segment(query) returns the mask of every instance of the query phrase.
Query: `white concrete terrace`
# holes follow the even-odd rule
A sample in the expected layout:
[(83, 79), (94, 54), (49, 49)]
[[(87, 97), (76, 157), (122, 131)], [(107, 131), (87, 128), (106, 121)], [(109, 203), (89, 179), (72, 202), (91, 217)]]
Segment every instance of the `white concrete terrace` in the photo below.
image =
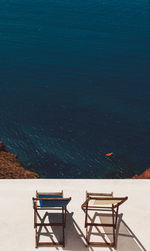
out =
[[(119, 212), (120, 214), (120, 224), (117, 241), (117, 251), (150, 251), (150, 180), (116, 180), (86, 179), (43, 179), (23, 180), (19, 180), (0, 180), (0, 251), (33, 251), (38, 250), (42, 251), (46, 250), (83, 251), (94, 251), (98, 250), (103, 251), (113, 251), (114, 249), (110, 247), (86, 247), (84, 243), (85, 228), (84, 227), (84, 213), (81, 208), (81, 204), (85, 201), (85, 191), (94, 192), (114, 192), (114, 196), (128, 196), (128, 200), (120, 206)], [(62, 190), (64, 191), (64, 197), (72, 197), (72, 199), (68, 206), (68, 210), (67, 223), (65, 233), (65, 247), (41, 247), (37, 249), (35, 247), (35, 236), (33, 224), (33, 210), (32, 199), (35, 195), (36, 189), (40, 192), (58, 192)], [(49, 237), (47, 233), (44, 237), (49, 242)], [(95, 238), (99, 238), (97, 234)]]

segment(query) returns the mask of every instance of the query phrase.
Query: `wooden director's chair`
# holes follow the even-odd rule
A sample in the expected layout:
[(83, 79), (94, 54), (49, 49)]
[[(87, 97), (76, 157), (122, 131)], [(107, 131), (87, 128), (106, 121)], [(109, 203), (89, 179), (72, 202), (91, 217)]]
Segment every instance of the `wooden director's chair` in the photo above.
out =
[[(71, 199), (71, 197), (69, 198), (63, 198), (63, 191), (58, 193), (40, 193), (36, 191), (36, 197), (31, 199), (33, 199), (34, 218), (35, 238), (35, 247), (37, 248), (41, 246), (63, 246), (64, 248), (65, 242), (65, 235), (64, 231), (66, 224), (66, 220), (67, 206)], [(47, 227), (49, 226), (62, 227), (62, 242), (52, 241), (54, 242), (40, 242), (39, 239), (38, 228)], [(48, 209), (49, 210), (53, 210), (53, 211), (57, 210), (61, 210), (61, 222), (53, 222), (44, 223), (43, 221), (38, 222), (39, 214), (38, 210), (45, 210), (47, 214)]]
[[(85, 219), (86, 237), (87, 245), (109, 247), (115, 247), (116, 245), (116, 230), (118, 214), (119, 206), (123, 203), (129, 198), (127, 197), (113, 197), (113, 193), (90, 193), (86, 192), (86, 199), (84, 203), (83, 203), (81, 207), (85, 213)], [(110, 242), (103, 238), (104, 242), (95, 242), (90, 241), (90, 233), (89, 229), (93, 228), (91, 227), (96, 227), (98, 230), (98, 227), (104, 227), (102, 228), (108, 227), (112, 227), (112, 229), (113, 241)], [(109, 211), (109, 215), (111, 218), (111, 223), (105, 222), (98, 223), (94, 222), (92, 218), (89, 215), (89, 211), (97, 212), (94, 214), (98, 214), (98, 212), (105, 212), (105, 216), (107, 216), (106, 211)]]

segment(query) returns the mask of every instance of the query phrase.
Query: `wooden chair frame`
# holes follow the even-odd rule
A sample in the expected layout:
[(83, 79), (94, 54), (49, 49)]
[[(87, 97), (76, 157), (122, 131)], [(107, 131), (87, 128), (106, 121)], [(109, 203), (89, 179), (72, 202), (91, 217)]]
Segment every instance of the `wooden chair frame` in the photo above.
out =
[[(66, 222), (67, 206), (49, 207), (45, 207), (43, 208), (38, 205), (38, 201), (63, 201), (67, 200), (70, 201), (71, 199), (71, 197), (67, 198), (63, 198), (63, 191), (55, 193), (44, 193), (42, 192), (40, 193), (36, 191), (36, 195), (35, 199), (34, 197), (32, 198), (33, 202), (34, 216), (34, 220), (35, 238), (35, 248), (37, 248), (43, 246), (65, 246), (65, 230)], [(55, 226), (62, 227), (62, 242), (39, 242), (38, 239), (38, 232), (37, 228), (43, 226), (47, 227), (48, 226)], [(49, 223), (38, 223), (37, 218), (38, 220), (38, 211), (40, 210), (47, 210), (45, 211), (52, 210), (61, 210), (62, 216), (62, 222), (56, 223), (57, 222)], [(52, 195), (56, 196), (60, 194), (61, 198), (39, 198), (40, 195)]]
[[(116, 247), (116, 232), (117, 220), (118, 216), (119, 206), (123, 203), (129, 198), (127, 197), (113, 197), (113, 192), (111, 193), (90, 193), (86, 192), (86, 198), (85, 202), (81, 205), (82, 210), (85, 212), (85, 221), (86, 235), (86, 239), (87, 245), (97, 246), (106, 247)], [(113, 231), (113, 242), (106, 242), (108, 241), (102, 242), (90, 242), (89, 239), (89, 227), (93, 227), (91, 226), (100, 227), (98, 226), (107, 227), (112, 227)], [(90, 218), (88, 212), (89, 210), (94, 211), (102, 211), (104, 212), (109, 210), (112, 216), (112, 224), (104, 223), (94, 223), (88, 222), (88, 218)], [(110, 206), (101, 206), (89, 205), (90, 200), (104, 200), (102, 201), (108, 200), (106, 201), (113, 200), (117, 202), (109, 205), (112, 205)], [(121, 202), (117, 203), (119, 199), (120, 201)]]

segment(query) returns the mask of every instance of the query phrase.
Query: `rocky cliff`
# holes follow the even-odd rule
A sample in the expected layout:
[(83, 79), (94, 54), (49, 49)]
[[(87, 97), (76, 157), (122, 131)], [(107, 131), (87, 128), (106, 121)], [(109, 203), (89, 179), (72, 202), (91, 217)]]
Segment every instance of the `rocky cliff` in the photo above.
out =
[(134, 179), (150, 179), (150, 168), (149, 168), (145, 170), (142, 174), (133, 176)]
[(10, 179), (8, 178), (17, 179), (35, 178), (38, 178), (39, 176), (38, 174), (24, 169), (18, 159), (17, 155), (16, 155), (9, 153), (2, 142), (0, 142), (0, 179)]

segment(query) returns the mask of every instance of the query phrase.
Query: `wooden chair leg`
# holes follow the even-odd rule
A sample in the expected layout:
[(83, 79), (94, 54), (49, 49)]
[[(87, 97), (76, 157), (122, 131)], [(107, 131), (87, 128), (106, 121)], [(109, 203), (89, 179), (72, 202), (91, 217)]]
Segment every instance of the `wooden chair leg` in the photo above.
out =
[(62, 229), (63, 243), (63, 248), (65, 245), (65, 229), (63, 228), (65, 228), (66, 214), (66, 208), (62, 207), (62, 222), (63, 224)]
[(38, 238), (37, 225), (36, 227), (37, 221), (37, 211), (38, 210), (34, 209), (34, 221), (35, 235), (35, 248), (39, 247), (38, 246)]
[(36, 217), (36, 213), (34, 208), (34, 227), (35, 229)]
[(67, 210), (65, 206), (64, 213), (64, 223), (66, 227), (66, 218)]
[(118, 215), (118, 211), (119, 207), (117, 207), (116, 213), (115, 226), (115, 230), (117, 226)]
[(63, 228), (63, 247), (65, 247), (65, 235), (64, 224), (62, 228)]
[(37, 227), (35, 227), (35, 248), (38, 248), (38, 238)]
[(116, 233), (115, 228), (116, 230), (115, 221), (114, 208), (114, 207), (112, 204), (112, 213), (113, 227), (113, 243), (115, 248), (116, 242), (116, 240), (115, 231)]
[(86, 246), (90, 245), (89, 244), (89, 239), (88, 226), (86, 226), (86, 243), (87, 241)]

